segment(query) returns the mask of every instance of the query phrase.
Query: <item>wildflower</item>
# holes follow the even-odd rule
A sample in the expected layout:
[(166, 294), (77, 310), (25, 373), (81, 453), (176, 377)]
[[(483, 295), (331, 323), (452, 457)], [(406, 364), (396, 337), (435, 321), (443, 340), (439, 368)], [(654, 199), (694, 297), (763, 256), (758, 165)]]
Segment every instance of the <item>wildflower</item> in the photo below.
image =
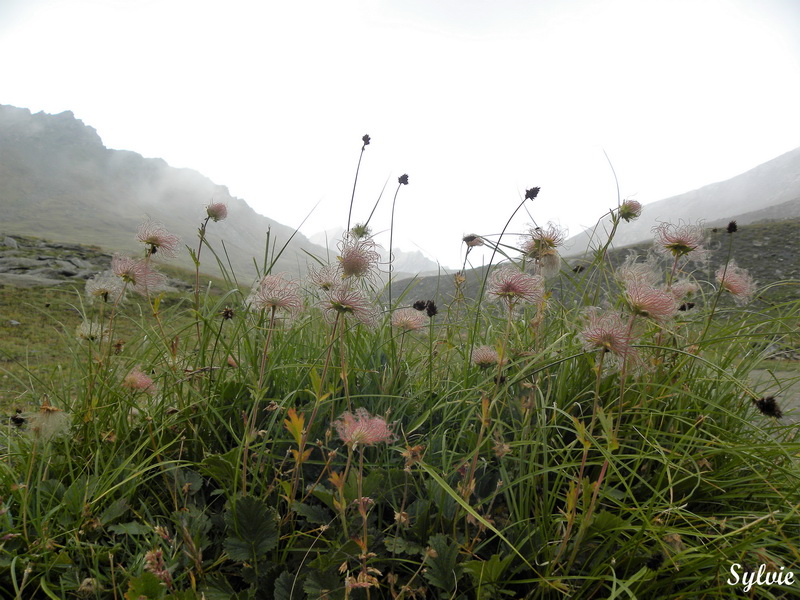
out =
[(596, 350), (611, 352), (623, 357), (627, 355), (631, 350), (632, 337), (629, 331), (629, 326), (625, 324), (619, 315), (613, 312), (601, 313), (597, 307), (592, 307), (587, 311), (588, 323), (579, 334), (584, 343), (584, 347), (587, 351)]
[(540, 190), (540, 187), (534, 187), (526, 190), (525, 197), (526, 200), (534, 200), (537, 196)]
[(171, 587), (172, 580), (171, 574), (164, 563), (163, 553), (160, 549), (147, 552), (144, 559), (145, 561), (144, 569), (150, 572), (169, 587)]
[(366, 325), (374, 325), (377, 316), (371, 303), (362, 292), (345, 285), (340, 284), (327, 291), (325, 299), (320, 303), (327, 319), (331, 322), (333, 322), (337, 314), (346, 316), (350, 315), (360, 322)]
[(686, 297), (694, 294), (698, 292), (700, 288), (696, 283), (685, 279), (681, 279), (672, 284), (669, 288), (669, 290), (677, 302), (683, 301)]
[(369, 278), (377, 266), (380, 256), (376, 250), (374, 241), (370, 239), (358, 239), (350, 237), (340, 244), (340, 255), (338, 258), (341, 271), (343, 277)]
[(365, 224), (356, 224), (349, 230), (349, 235), (356, 239), (370, 238), (371, 233), (371, 229)]
[(638, 201), (627, 199), (619, 206), (619, 217), (627, 222), (637, 219), (641, 214), (642, 206)]
[(121, 300), (120, 294), (123, 293), (124, 285), (120, 280), (112, 271), (107, 271), (96, 275), (91, 279), (87, 280), (85, 288), (86, 294), (91, 303), (98, 298), (105, 302)]
[(227, 218), (228, 214), (228, 210), (226, 204), (219, 202), (213, 203), (207, 206), (206, 209), (207, 216), (214, 221), (217, 222), (221, 221)]
[(414, 302), (412, 306), (412, 308), (418, 311), (424, 311), (426, 308), (426, 301), (420, 300)]
[(658, 284), (661, 280), (661, 274), (653, 256), (649, 257), (645, 262), (638, 262), (638, 257), (635, 253), (631, 253), (626, 258), (622, 266), (617, 269), (615, 274), (618, 279), (626, 285), (637, 283), (654, 286)]
[(493, 346), (483, 345), (474, 349), (472, 353), (472, 362), (477, 366), (484, 369), (497, 364), (499, 360), (499, 355), (497, 351)]
[(705, 236), (703, 228), (696, 225), (684, 224), (676, 225), (669, 223), (663, 223), (653, 229), (655, 236), (655, 241), (662, 252), (669, 254), (677, 258), (683, 256), (694, 253), (695, 258), (700, 259), (705, 256), (705, 251), (703, 247)]
[(380, 443), (388, 443), (394, 439), (394, 435), (384, 419), (376, 416), (372, 416), (363, 408), (357, 408), (354, 414), (346, 411), (334, 422), (334, 426), (340, 438), (344, 443), (352, 448), (359, 446), (370, 446)]
[(677, 309), (677, 304), (673, 296), (668, 292), (643, 282), (633, 282), (628, 285), (625, 290), (626, 301), (629, 307), (634, 314), (651, 318), (657, 321), (663, 321), (673, 317)]
[(151, 268), (147, 262), (143, 260), (135, 260), (129, 257), (115, 254), (111, 264), (113, 273), (124, 282), (132, 286), (134, 290), (142, 295), (146, 295), (150, 292), (159, 290), (165, 285), (166, 281), (165, 276)]
[(353, 589), (379, 587), (379, 580), (373, 576), (364, 571), (361, 571), (357, 578), (352, 576), (346, 577), (345, 584), (346, 589)]
[(83, 321), (76, 329), (76, 337), (90, 342), (94, 342), (104, 340), (108, 338), (108, 328), (95, 321)]
[(38, 411), (29, 417), (28, 421), (30, 429), (37, 438), (48, 441), (60, 435), (67, 433), (70, 423), (71, 418), (69, 414), (56, 407), (52, 406), (45, 397)]
[(398, 179), (398, 183), (404, 185), (408, 185), (408, 178), (409, 178), (408, 174), (402, 174)]
[(394, 312), (391, 319), (392, 326), (405, 332), (415, 331), (421, 329), (425, 326), (424, 315), (413, 308), (403, 308)]
[(341, 272), (334, 266), (326, 265), (318, 269), (310, 268), (309, 273), (309, 280), (317, 287), (325, 291), (329, 290), (341, 283)]
[(258, 311), (267, 309), (274, 310), (283, 310), (291, 314), (296, 314), (302, 307), (302, 302), (299, 292), (299, 285), (295, 282), (285, 279), (283, 274), (266, 275), (255, 287), (247, 299), (247, 304), (254, 310)]
[(122, 382), (122, 385), (134, 392), (142, 392), (151, 394), (155, 393), (155, 385), (153, 379), (147, 375), (137, 366), (128, 373), (124, 378)]
[(525, 255), (532, 258), (539, 259), (546, 255), (556, 253), (556, 248), (562, 244), (566, 238), (567, 231), (559, 228), (553, 223), (548, 223), (547, 228), (536, 227), (532, 227), (525, 239), (522, 250)]
[(720, 267), (716, 272), (716, 278), (723, 288), (732, 294), (737, 304), (742, 305), (746, 304), (751, 300), (755, 290), (755, 285), (753, 279), (747, 271), (737, 266), (733, 260), (726, 266)]
[(228, 320), (232, 319), (235, 315), (235, 312), (231, 307), (227, 306), (221, 311), (220, 310), (220, 315), (223, 320)]
[(506, 266), (495, 271), (492, 275), (488, 293), (505, 301), (511, 309), (517, 301), (521, 301), (538, 304), (544, 300), (544, 286), (541, 276), (533, 276)]
[(363, 146), (369, 145), (371, 140), (370, 136), (366, 134), (362, 137)]
[(484, 246), (484, 241), (479, 235), (472, 233), (474, 234), (470, 234), (463, 236), (462, 240), (467, 246), (469, 248), (480, 246)]
[(148, 255), (152, 255), (158, 252), (163, 254), (170, 258), (174, 258), (177, 254), (180, 243), (179, 236), (169, 233), (161, 223), (148, 221), (140, 225), (137, 236), (137, 239), (146, 245), (146, 250)]
[(783, 415), (781, 409), (780, 409), (774, 396), (767, 396), (753, 401), (757, 408), (763, 415), (780, 419)]
[(425, 309), (426, 313), (429, 318), (433, 318), (438, 313), (438, 309), (435, 304), (432, 300), (428, 300), (426, 304)]
[(736, 221), (732, 219), (727, 226), (727, 233), (731, 234), (734, 233), (738, 230), (738, 226)]

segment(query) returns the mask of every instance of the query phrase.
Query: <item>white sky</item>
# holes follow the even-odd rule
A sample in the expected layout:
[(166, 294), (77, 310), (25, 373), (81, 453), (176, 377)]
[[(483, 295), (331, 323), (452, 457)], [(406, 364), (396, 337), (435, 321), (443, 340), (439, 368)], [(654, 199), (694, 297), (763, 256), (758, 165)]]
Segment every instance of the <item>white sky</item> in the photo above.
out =
[[(0, 103), (53, 113), (69, 110), (97, 130), (108, 147), (131, 150), (202, 172), (262, 213), (293, 227), (321, 200), (302, 232), (344, 226), (362, 135), (373, 137), (363, 159), (353, 222), (365, 219), (387, 178), (390, 184), (373, 221), (376, 230), (388, 229), (391, 200), (399, 174), (409, 173), (411, 184), (399, 190), (394, 239), (402, 249), (418, 248), (449, 266), (458, 266), (463, 233), (498, 233), (528, 187), (541, 186), (540, 198), (527, 206), (537, 222), (556, 221), (576, 234), (618, 201), (604, 148), (620, 179), (621, 195), (647, 203), (728, 178), (800, 145), (800, 0), (365, 0), (359, 1), (57, 0), (0, 0)], [(522, 212), (510, 229), (519, 233), (532, 218)]]

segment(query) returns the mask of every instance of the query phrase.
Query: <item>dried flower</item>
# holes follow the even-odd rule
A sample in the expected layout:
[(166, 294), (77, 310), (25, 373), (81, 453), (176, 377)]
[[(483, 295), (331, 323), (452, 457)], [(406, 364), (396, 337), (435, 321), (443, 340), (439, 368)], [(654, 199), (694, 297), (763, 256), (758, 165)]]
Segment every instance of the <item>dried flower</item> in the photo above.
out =
[(366, 134), (362, 137), (363, 146), (369, 145), (371, 140), (370, 136)]
[(342, 280), (342, 275), (336, 266), (326, 265), (318, 269), (311, 267), (309, 270), (309, 280), (317, 287), (322, 290), (327, 291), (340, 284)]
[(658, 266), (655, 261), (654, 257), (650, 256), (645, 262), (638, 262), (638, 257), (634, 252), (627, 256), (625, 261), (615, 272), (616, 277), (625, 285), (636, 283), (654, 286), (661, 281), (662, 275)]
[(698, 225), (663, 223), (653, 229), (655, 236), (655, 241), (661, 251), (677, 258), (692, 253), (696, 261), (701, 259), (706, 255), (703, 247), (705, 236), (703, 228)]
[(623, 357), (627, 355), (631, 350), (632, 337), (627, 326), (618, 313), (610, 312), (602, 313), (598, 307), (592, 307), (587, 310), (588, 323), (579, 334), (584, 343), (584, 347), (587, 351), (600, 350), (611, 352)]
[(373, 269), (377, 267), (380, 256), (376, 249), (374, 241), (368, 238), (364, 239), (359, 239), (348, 236), (340, 245), (340, 255), (338, 258), (341, 271), (343, 277), (370, 278), (373, 274)]
[(392, 326), (405, 332), (415, 331), (423, 328), (425, 325), (424, 315), (420, 312), (412, 308), (404, 308), (396, 311), (392, 314), (391, 322)]
[(372, 304), (361, 291), (344, 284), (340, 284), (326, 291), (325, 297), (321, 303), (321, 306), (329, 322), (333, 322), (337, 314), (345, 316), (350, 315), (360, 322), (366, 325), (373, 325), (377, 318)]
[(223, 320), (228, 320), (232, 319), (235, 315), (235, 311), (231, 307), (227, 306), (221, 311), (220, 310), (220, 315)]
[(172, 577), (164, 562), (163, 553), (160, 549), (150, 551), (145, 554), (145, 562), (144, 569), (150, 572), (169, 587), (172, 585)]
[(735, 264), (735, 261), (731, 260), (727, 266), (720, 267), (716, 272), (716, 278), (723, 288), (732, 294), (737, 304), (742, 305), (746, 304), (751, 300), (755, 290), (755, 284), (749, 273)]
[(29, 428), (37, 438), (47, 441), (64, 434), (68, 431), (71, 419), (70, 415), (62, 410), (51, 405), (46, 398), (42, 403), (38, 411), (30, 416), (28, 420)]
[(398, 179), (398, 183), (403, 185), (407, 185), (408, 183), (408, 178), (409, 178), (408, 174), (402, 174)]
[(120, 298), (120, 294), (123, 293), (124, 285), (120, 280), (112, 271), (107, 271), (96, 275), (91, 279), (87, 280), (85, 288), (86, 294), (91, 302), (99, 298), (104, 302), (115, 301)]
[(675, 300), (679, 302), (683, 300), (688, 296), (692, 295), (698, 292), (700, 288), (696, 283), (685, 279), (674, 282), (669, 289)]
[(299, 285), (295, 282), (285, 279), (283, 274), (265, 275), (248, 296), (246, 303), (254, 310), (282, 310), (295, 315), (302, 307), (302, 301), (299, 291)]
[(429, 318), (433, 318), (438, 313), (438, 309), (435, 304), (432, 300), (428, 300), (425, 306), (426, 313)]
[(727, 228), (727, 233), (731, 234), (736, 232), (738, 229), (737, 221), (733, 220), (728, 223)]
[(146, 251), (150, 256), (158, 252), (172, 258), (176, 257), (180, 242), (180, 237), (167, 231), (163, 224), (151, 221), (148, 221), (141, 224), (137, 234), (137, 239), (146, 245)]
[(484, 241), (479, 235), (472, 233), (474, 234), (468, 234), (463, 236), (462, 240), (467, 246), (469, 248), (480, 246), (484, 246)]
[(493, 346), (483, 345), (474, 349), (472, 353), (472, 362), (477, 366), (484, 369), (494, 365), (497, 365), (499, 360), (499, 355), (497, 351)]
[(619, 217), (627, 222), (637, 219), (641, 215), (642, 205), (638, 201), (628, 199), (623, 201), (619, 208)]
[(504, 267), (493, 271), (488, 292), (492, 296), (505, 301), (510, 309), (519, 301), (537, 304), (542, 302), (544, 298), (544, 284), (541, 276), (533, 276), (509, 267)]
[(95, 321), (83, 321), (76, 329), (76, 336), (77, 338), (91, 342), (95, 342), (108, 339), (108, 328)]
[(529, 233), (523, 238), (522, 251), (526, 256), (537, 259), (555, 252), (557, 247), (563, 244), (567, 234), (566, 230), (561, 229), (553, 223), (548, 223), (547, 228), (535, 227), (530, 228)]
[(413, 308), (418, 311), (424, 311), (426, 308), (426, 301), (422, 300), (417, 300), (419, 301), (415, 301), (411, 308)]
[(151, 292), (157, 291), (163, 288), (166, 282), (166, 277), (160, 273), (151, 268), (147, 261), (143, 260), (135, 260), (129, 257), (115, 254), (111, 264), (113, 273), (123, 281), (133, 287), (134, 290), (142, 295), (147, 295)]
[(369, 238), (371, 234), (371, 229), (365, 224), (356, 224), (350, 229), (349, 234), (352, 238), (358, 239)]
[(763, 415), (780, 419), (783, 415), (783, 414), (777, 403), (775, 396), (767, 396), (753, 401), (757, 408)]
[(363, 408), (357, 408), (354, 414), (346, 411), (333, 423), (341, 440), (347, 445), (353, 448), (357, 446), (370, 446), (380, 443), (387, 443), (396, 438), (384, 419), (376, 416), (372, 416)]
[(532, 187), (534, 188), (527, 189), (525, 195), (525, 199), (528, 200), (534, 200), (537, 196), (540, 190), (540, 187)]
[(150, 394), (154, 394), (156, 390), (153, 379), (147, 375), (137, 366), (128, 373), (124, 378), (122, 382), (122, 385), (134, 392), (142, 392)]
[(629, 284), (625, 290), (625, 295), (628, 306), (634, 314), (646, 317), (651, 318), (657, 321), (663, 321), (673, 317), (677, 309), (677, 304), (673, 296), (668, 292), (662, 289), (654, 287), (647, 283), (637, 281)]
[(211, 204), (206, 207), (206, 211), (208, 218), (212, 219), (213, 221), (218, 222), (223, 220), (227, 218), (228, 214), (228, 210), (226, 204), (220, 202), (216, 202)]

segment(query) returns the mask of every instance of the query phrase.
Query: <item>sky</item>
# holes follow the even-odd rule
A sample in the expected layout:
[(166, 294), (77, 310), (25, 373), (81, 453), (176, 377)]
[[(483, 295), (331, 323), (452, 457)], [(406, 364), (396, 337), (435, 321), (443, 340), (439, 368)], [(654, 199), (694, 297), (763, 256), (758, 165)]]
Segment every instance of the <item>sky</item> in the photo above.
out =
[(410, 184), (399, 189), (395, 210), (395, 247), (422, 252), (448, 268), (461, 264), (463, 234), (498, 235), (530, 187), (541, 186), (539, 197), (518, 214), (507, 231), (519, 235), (532, 223), (554, 222), (575, 235), (617, 204), (619, 195), (645, 204), (734, 176), (800, 145), (800, 0), (350, 0), (326, 1), (166, 0), (0, 0), (0, 102), (54, 114), (67, 110), (98, 131), (106, 146), (164, 159), (172, 166), (196, 169), (274, 220), (311, 234), (345, 225), (364, 133), (373, 140), (363, 153), (352, 220), (363, 222), (387, 185), (371, 225), (385, 248), (397, 178), (407, 172)]

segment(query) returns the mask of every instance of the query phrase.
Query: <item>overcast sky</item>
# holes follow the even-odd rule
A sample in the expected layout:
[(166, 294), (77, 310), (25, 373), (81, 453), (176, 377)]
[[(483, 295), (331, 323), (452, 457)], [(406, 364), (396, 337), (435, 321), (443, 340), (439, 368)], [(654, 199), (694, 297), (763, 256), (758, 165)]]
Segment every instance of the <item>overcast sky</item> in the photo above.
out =
[(372, 223), (378, 231), (388, 229), (390, 205), (399, 174), (408, 173), (410, 181), (398, 194), (395, 238), (403, 249), (418, 248), (449, 267), (458, 265), (463, 233), (497, 234), (528, 188), (541, 185), (541, 195), (510, 229), (520, 233), (528, 222), (556, 221), (576, 235), (618, 200), (605, 149), (619, 178), (621, 195), (647, 203), (734, 176), (800, 145), (800, 0), (368, 0), (358, 1), (54, 0), (0, 0), (0, 103), (53, 113), (69, 110), (97, 130), (107, 146), (165, 159), (171, 166), (195, 168), (246, 201), (258, 211), (288, 225), (297, 227), (316, 203), (320, 204), (302, 229), (305, 234), (344, 225), (363, 134), (373, 137), (363, 157), (353, 221), (364, 220), (388, 177), (387, 193)]

